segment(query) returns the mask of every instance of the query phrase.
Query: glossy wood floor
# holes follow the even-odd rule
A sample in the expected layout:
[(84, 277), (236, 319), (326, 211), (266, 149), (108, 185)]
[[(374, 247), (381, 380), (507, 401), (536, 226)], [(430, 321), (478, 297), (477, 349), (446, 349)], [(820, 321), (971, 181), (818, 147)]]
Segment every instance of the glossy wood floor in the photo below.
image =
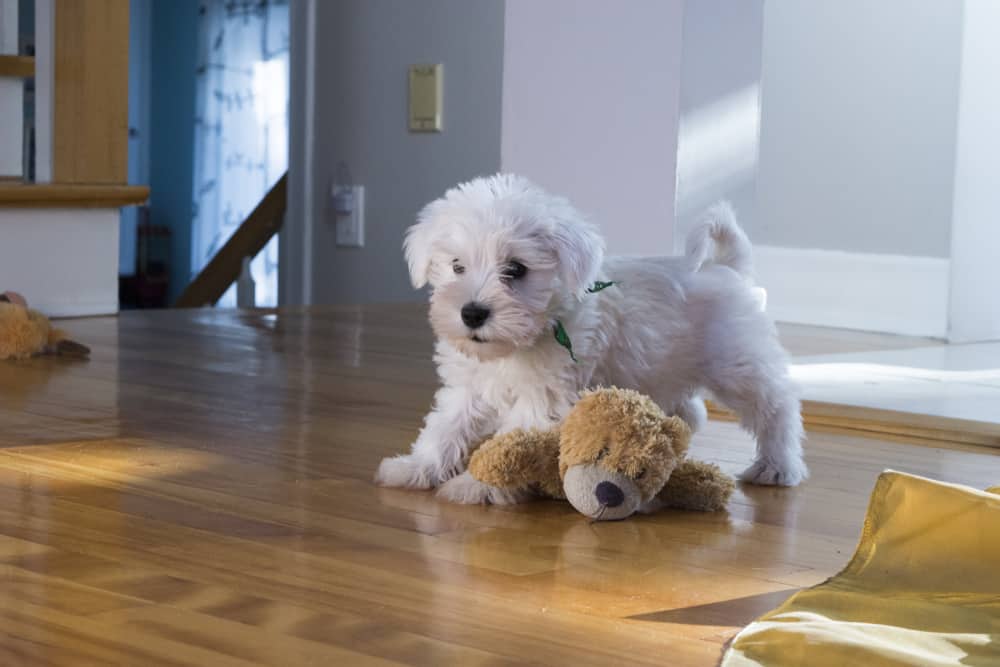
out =
[[(140, 314), (67, 323), (74, 335), (95, 349), (86, 364), (47, 359), (0, 366), (0, 564), (0, 665), (355, 665), (401, 663), (429, 665), (712, 665), (737, 629), (800, 587), (815, 584), (842, 568), (854, 548), (870, 489), (879, 471), (888, 467), (981, 487), (1000, 481), (998, 450), (925, 446), (812, 433), (807, 447), (814, 478), (798, 489), (743, 488), (724, 514), (670, 513), (592, 526), (563, 503), (545, 502), (511, 509), (442, 505), (427, 493), (377, 489), (369, 480), (379, 458), (409, 446), (434, 389), (430, 336), (420, 308), (374, 307), (263, 314), (199, 311)], [(697, 437), (696, 452), (735, 473), (750, 460), (751, 442), (730, 423), (714, 423)]]

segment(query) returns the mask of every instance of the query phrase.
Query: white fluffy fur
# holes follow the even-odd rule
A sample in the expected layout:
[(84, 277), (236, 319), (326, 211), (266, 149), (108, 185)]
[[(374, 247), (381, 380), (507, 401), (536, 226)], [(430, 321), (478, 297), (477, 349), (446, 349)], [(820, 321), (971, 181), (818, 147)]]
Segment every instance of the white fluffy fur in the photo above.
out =
[[(803, 436), (799, 400), (787, 373), (787, 358), (752, 286), (750, 245), (727, 204), (713, 206), (690, 235), (684, 258), (604, 258), (604, 243), (595, 229), (564, 199), (547, 194), (519, 176), (499, 175), (462, 184), (425, 207), (405, 238), (405, 253), (415, 287), (431, 283), (430, 320), (438, 339), (435, 358), (442, 383), (432, 409), (410, 453), (381, 461), (375, 480), (386, 487), (439, 488), (443, 498), (464, 503), (513, 503), (524, 498), (482, 485), (463, 472), (470, 450), (488, 436), (518, 428), (543, 428), (560, 422), (583, 388), (602, 384), (633, 388), (652, 396), (667, 413), (679, 414), (696, 429), (705, 422), (705, 409), (699, 393), (707, 391), (738, 414), (744, 427), (757, 438), (757, 456), (742, 478), (757, 484), (795, 485), (807, 477), (801, 446)], [(459, 311), (473, 300), (491, 308), (485, 325), (473, 331), (464, 325)], [(552, 325), (559, 319), (571, 338), (578, 363), (553, 338)], [(502, 268), (515, 259), (529, 268), (524, 278), (505, 280)], [(596, 280), (613, 280), (617, 285), (594, 294), (585, 291)]]

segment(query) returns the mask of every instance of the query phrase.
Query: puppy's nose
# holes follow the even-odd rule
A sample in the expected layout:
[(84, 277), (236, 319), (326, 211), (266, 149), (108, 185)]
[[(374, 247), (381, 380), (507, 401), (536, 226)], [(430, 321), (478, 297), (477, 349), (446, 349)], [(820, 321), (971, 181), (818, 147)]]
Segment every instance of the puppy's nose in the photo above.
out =
[(468, 327), (474, 329), (481, 327), (487, 320), (492, 312), (480, 303), (471, 302), (464, 305), (461, 310), (461, 317), (464, 324)]
[(624, 501), (624, 494), (620, 488), (612, 482), (602, 481), (595, 488), (595, 497), (601, 505), (611, 508), (621, 505)]

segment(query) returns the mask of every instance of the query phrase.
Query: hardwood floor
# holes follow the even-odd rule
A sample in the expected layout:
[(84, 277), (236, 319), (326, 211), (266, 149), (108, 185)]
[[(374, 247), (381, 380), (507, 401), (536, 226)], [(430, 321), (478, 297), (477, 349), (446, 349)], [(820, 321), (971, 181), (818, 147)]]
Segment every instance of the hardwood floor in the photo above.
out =
[[(403, 663), (429, 665), (714, 665), (725, 641), (741, 627), (800, 587), (817, 583), (842, 568), (854, 549), (867, 499), (878, 472), (887, 467), (984, 488), (999, 481), (997, 450), (967, 446), (926, 446), (812, 432), (806, 449), (814, 477), (798, 489), (741, 488), (725, 514), (671, 512), (614, 523), (589, 524), (564, 503), (544, 502), (512, 508), (452, 507), (426, 493), (379, 489), (369, 481), (379, 458), (409, 446), (436, 385), (422, 307), (370, 307), (263, 313), (203, 311), (128, 313), (119, 318), (66, 321), (74, 337), (93, 347), (93, 358), (84, 364), (49, 358), (0, 366), (0, 556), (0, 665), (353, 665)], [(737, 473), (751, 458), (751, 441), (730, 423), (714, 422), (696, 438), (695, 453)]]
[(943, 341), (935, 339), (905, 336), (785, 323), (779, 323), (778, 328), (783, 345), (793, 357), (899, 350), (946, 345)]

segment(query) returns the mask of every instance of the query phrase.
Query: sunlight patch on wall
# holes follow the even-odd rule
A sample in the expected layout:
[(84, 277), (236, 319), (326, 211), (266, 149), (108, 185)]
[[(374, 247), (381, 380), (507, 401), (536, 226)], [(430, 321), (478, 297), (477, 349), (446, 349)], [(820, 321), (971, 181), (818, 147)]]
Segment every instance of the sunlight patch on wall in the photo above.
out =
[(716, 200), (720, 191), (731, 188), (752, 178), (757, 166), (760, 122), (760, 85), (753, 83), (682, 116), (680, 121), (677, 172), (677, 197), (676, 210), (679, 217), (698, 211)]

